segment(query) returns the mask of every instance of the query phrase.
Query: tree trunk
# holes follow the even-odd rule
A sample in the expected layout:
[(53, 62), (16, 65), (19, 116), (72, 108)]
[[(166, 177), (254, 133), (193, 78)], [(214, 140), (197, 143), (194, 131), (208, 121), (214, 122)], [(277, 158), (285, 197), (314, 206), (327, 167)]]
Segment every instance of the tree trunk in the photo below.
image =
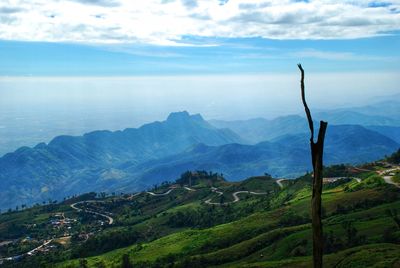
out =
[(314, 142), (314, 127), (311, 113), (306, 102), (305, 98), (304, 75), (304, 71), (301, 65), (297, 64), (301, 72), (301, 90), (302, 100), (307, 117), (311, 134), (310, 142), (313, 170), (313, 180), (312, 187), (313, 187), (311, 204), (312, 210), (311, 214), (312, 218), (313, 247), (313, 268), (321, 268), (323, 261), (323, 235), (321, 217), (322, 208), (321, 203), (323, 173), (323, 156), (324, 140), (327, 126), (327, 122), (320, 121), (320, 124), (317, 142)]

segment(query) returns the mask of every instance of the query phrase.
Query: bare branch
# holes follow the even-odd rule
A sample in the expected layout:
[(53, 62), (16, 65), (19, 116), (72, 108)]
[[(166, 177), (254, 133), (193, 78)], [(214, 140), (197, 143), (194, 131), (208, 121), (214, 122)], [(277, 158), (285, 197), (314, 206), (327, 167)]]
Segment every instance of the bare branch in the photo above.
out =
[(302, 100), (305, 110), (311, 134), (310, 142), (313, 172), (311, 208), (313, 243), (313, 268), (322, 268), (323, 258), (323, 236), (321, 215), (322, 207), (322, 191), (323, 169), (323, 156), (324, 142), (327, 126), (327, 122), (321, 121), (319, 129), (317, 142), (314, 142), (314, 127), (311, 113), (306, 102), (305, 97), (304, 75), (304, 71), (300, 63), (298, 66), (301, 72), (301, 92)]
[(311, 137), (310, 139), (313, 143), (314, 141), (314, 127), (312, 118), (311, 113), (306, 102), (305, 95), (304, 76), (304, 71), (301, 65), (302, 64), (298, 64), (298, 68), (300, 69), (301, 73), (301, 92), (302, 100), (305, 110), (307, 117), (308, 122), (311, 134)]

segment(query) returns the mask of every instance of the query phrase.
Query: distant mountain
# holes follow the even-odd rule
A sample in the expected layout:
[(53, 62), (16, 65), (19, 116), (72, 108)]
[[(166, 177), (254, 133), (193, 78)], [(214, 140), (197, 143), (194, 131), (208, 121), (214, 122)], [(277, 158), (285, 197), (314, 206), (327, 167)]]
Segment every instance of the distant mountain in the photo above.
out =
[[(353, 164), (357, 164), (374, 161), (394, 152), (400, 145), (400, 144), (389, 138), (375, 131), (369, 130), (364, 127), (355, 125), (328, 125), (326, 136), (324, 152), (324, 162), (327, 164), (346, 163)], [(288, 145), (294, 148), (299, 148), (309, 146), (308, 139), (310, 135), (305, 133), (303, 134), (289, 135), (278, 138), (272, 141), (281, 145)]]
[[(229, 128), (246, 140), (250, 144), (255, 144), (264, 141), (269, 141), (281, 136), (289, 134), (290, 135), (301, 133), (308, 131), (308, 124), (306, 118), (296, 115), (290, 115), (288, 116), (278, 117), (272, 120), (268, 120), (264, 118), (257, 118), (245, 120), (228, 121), (220, 120), (208, 120), (209, 123), (218, 128)], [(367, 108), (358, 108), (350, 108), (350, 110), (336, 110), (316, 112), (313, 118), (317, 125), (319, 120), (327, 121), (331, 125), (360, 125), (376, 131), (393, 139), (399, 143), (398, 130), (394, 127), (400, 127), (400, 119), (396, 117), (388, 117), (383, 115), (365, 114), (354, 110), (367, 111)], [(392, 112), (396, 112), (392, 106)]]
[[(351, 110), (345, 110), (331, 111), (327, 111), (316, 113), (314, 117), (315, 120), (323, 120), (328, 122), (332, 124), (350, 124), (367, 126), (368, 125), (398, 126), (400, 122), (399, 119), (390, 117), (383, 115), (365, 114), (357, 111)], [(364, 111), (366, 110), (360, 108), (361, 109), (354, 109)]]
[(380, 126), (374, 125), (376, 126), (366, 126), (366, 128), (377, 132), (390, 138), (399, 143), (400, 143), (400, 127), (390, 126)]
[(61, 198), (65, 193), (72, 194), (100, 188), (105, 190), (118, 180), (127, 176), (114, 168), (129, 161), (129, 165), (136, 165), (148, 160), (160, 158), (179, 153), (196, 144), (200, 143), (215, 146), (231, 143), (239, 143), (244, 142), (238, 135), (227, 129), (217, 129), (204, 120), (200, 115), (190, 115), (186, 112), (170, 113), (166, 121), (147, 124), (137, 129), (132, 128), (121, 131), (96, 131), (80, 136), (60, 136), (53, 139), (48, 145), (41, 143), (33, 148), (23, 147), (0, 158), (0, 180), (2, 184), (0, 195), (0, 208), (12, 206), (17, 203), (30, 203), (49, 198)]
[[(211, 170), (215, 172), (223, 173), (225, 178), (229, 180), (238, 180), (250, 176), (256, 176), (267, 172), (276, 175), (293, 175), (301, 173), (308, 164), (306, 155), (307, 151), (307, 147), (298, 151), (289, 147), (283, 147), (279, 144), (264, 142), (256, 145), (251, 145), (231, 144), (219, 146), (207, 146), (203, 144), (198, 145), (189, 151), (162, 159), (150, 161), (134, 167), (128, 168), (127, 171), (135, 174), (136, 181), (133, 184), (146, 183), (154, 184), (166, 180), (170, 180), (186, 170)], [(129, 184), (124, 187), (129, 188)]]
[[(309, 137), (306, 120), (299, 116), (280, 117), (274, 120), (259, 119), (246, 121), (224, 122), (211, 121), (223, 129), (217, 128), (204, 120), (200, 115), (190, 115), (186, 112), (171, 113), (166, 121), (150, 123), (136, 129), (126, 129), (122, 131), (96, 131), (80, 136), (60, 136), (55, 138), (48, 144), (41, 143), (33, 148), (23, 147), (0, 158), (0, 180), (2, 184), (0, 192), (0, 209), (52, 199), (60, 199), (66, 196), (92, 191), (131, 191), (142, 190), (153, 184), (174, 179), (187, 170), (210, 170), (224, 174), (228, 180), (237, 180), (252, 176), (261, 175), (266, 172), (276, 176), (294, 177), (311, 169), (309, 155)], [(375, 160), (393, 152), (400, 147), (398, 143), (379, 133), (361, 126), (345, 125), (335, 126), (329, 123), (325, 151), (325, 163), (359, 163)], [(257, 143), (253, 145), (244, 145), (248, 142)], [(225, 127), (233, 128), (237, 133)]]
[(306, 119), (300, 116), (296, 115), (290, 115), (276, 118), (272, 120), (268, 120), (263, 118), (258, 118), (246, 120), (229, 121), (217, 120), (209, 120), (209, 123), (218, 128), (228, 128), (232, 130), (250, 143), (253, 144), (273, 139), (282, 135), (300, 133), (307, 131), (307, 127), (308, 127)]
[[(285, 135), (268, 142), (264, 142), (253, 145), (230, 144), (214, 147), (201, 144), (186, 152), (161, 159), (150, 161), (136, 166), (126, 167), (126, 171), (135, 175), (135, 185), (146, 182), (152, 184), (177, 177), (181, 173), (187, 170), (210, 170), (223, 173), (228, 180), (238, 180), (248, 177), (268, 173), (278, 177), (294, 177), (312, 169), (310, 162), (309, 143), (309, 133), (291, 135)], [(354, 164), (362, 163), (379, 159), (400, 147), (398, 143), (374, 131), (369, 130), (361, 126), (345, 125), (333, 126), (328, 126), (325, 148), (325, 164), (349, 163)], [(125, 187), (129, 189), (129, 182)]]
[(355, 107), (351, 108), (351, 110), (364, 114), (369, 115), (382, 116), (392, 118), (396, 120), (399, 124), (400, 104), (400, 94), (396, 94), (398, 95), (391, 96), (390, 99), (381, 101), (368, 105), (360, 107)]

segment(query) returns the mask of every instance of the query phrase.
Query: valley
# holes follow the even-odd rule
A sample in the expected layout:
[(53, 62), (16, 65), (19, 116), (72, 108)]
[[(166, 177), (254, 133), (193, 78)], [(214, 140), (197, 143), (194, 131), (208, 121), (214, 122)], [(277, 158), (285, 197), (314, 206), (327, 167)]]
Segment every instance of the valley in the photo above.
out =
[[(184, 173), (175, 182), (165, 182), (147, 191), (121, 195), (87, 194), (56, 204), (40, 206), (0, 215), (0, 234), (3, 239), (21, 241), (27, 236), (39, 243), (34, 249), (12, 256), (2, 256), (3, 266), (22, 267), (28, 263), (58, 263), (56, 267), (80, 267), (84, 264), (89, 267), (109, 267), (120, 264), (124, 258), (137, 267), (199, 267), (204, 266), (229, 267), (308, 267), (310, 260), (310, 231), (308, 206), (311, 194), (310, 175), (305, 175), (294, 180), (274, 179), (269, 176), (259, 176), (236, 182), (228, 182), (220, 174), (201, 171)], [(382, 161), (355, 167), (330, 166), (326, 170), (327, 175), (324, 181), (323, 201), (324, 211), (323, 221), (326, 235), (326, 267), (341, 267), (337, 260), (345, 263), (351, 260), (356, 263), (361, 253), (362, 261), (353, 267), (362, 267), (368, 262), (377, 264), (382, 260), (398, 264), (400, 233), (399, 219), (395, 211), (400, 210), (398, 187), (383, 178), (388, 174), (392, 174), (400, 168), (398, 164)], [(67, 228), (59, 227), (49, 236), (39, 231), (48, 225), (56, 215), (61, 223), (67, 219), (72, 223)], [(26, 229), (25, 215), (36, 215), (38, 229)], [(9, 231), (12, 226), (23, 227), (24, 233), (19, 235)], [(379, 259), (367, 253), (381, 249)], [(19, 248), (20, 241), (5, 248)], [(356, 232), (350, 237), (346, 236), (346, 229)]]

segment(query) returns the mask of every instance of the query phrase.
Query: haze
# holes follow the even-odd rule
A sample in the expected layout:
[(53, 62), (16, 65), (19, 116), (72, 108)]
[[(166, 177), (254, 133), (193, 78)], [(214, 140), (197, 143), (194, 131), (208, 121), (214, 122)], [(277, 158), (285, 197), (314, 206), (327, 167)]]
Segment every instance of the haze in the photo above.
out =
[(170, 112), (186, 110), (192, 113), (200, 113), (207, 119), (244, 119), (256, 117), (273, 117), (302, 112), (299, 94), (299, 75), (296, 64), (302, 63), (306, 71), (307, 93), (310, 106), (314, 109), (334, 109), (346, 106), (359, 106), (399, 94), (400, 71), (399, 3), (395, 1), (386, 2), (352, 1), (280, 1), (249, 0), (165, 1), (153, 0), (132, 2), (127, 0), (101, 1), (76, 0), (70, 1), (14, 1), (4, 0), (0, 5), (0, 155), (24, 145), (33, 146), (40, 141), (49, 142), (54, 136), (63, 134), (80, 135), (86, 132), (99, 129), (113, 130), (139, 126), (144, 123), (165, 119)]
[[(298, 74), (294, 72), (289, 74), (226, 75), (180, 76), (114, 77), (5, 77), (0, 79), (0, 96), (1, 122), (0, 126), (1, 154), (14, 150), (21, 146), (33, 146), (40, 142), (48, 142), (55, 136), (65, 134), (80, 135), (89, 131), (104, 129), (115, 130), (139, 126), (145, 123), (164, 120), (170, 112), (186, 110), (192, 113), (200, 113), (207, 119), (225, 119), (230, 120), (260, 117), (270, 118), (291, 114), (302, 113), (299, 92)], [(399, 76), (394, 73), (322, 73), (307, 73), (307, 93), (311, 107), (315, 109), (334, 109), (344, 107), (365, 105), (398, 93)]]

